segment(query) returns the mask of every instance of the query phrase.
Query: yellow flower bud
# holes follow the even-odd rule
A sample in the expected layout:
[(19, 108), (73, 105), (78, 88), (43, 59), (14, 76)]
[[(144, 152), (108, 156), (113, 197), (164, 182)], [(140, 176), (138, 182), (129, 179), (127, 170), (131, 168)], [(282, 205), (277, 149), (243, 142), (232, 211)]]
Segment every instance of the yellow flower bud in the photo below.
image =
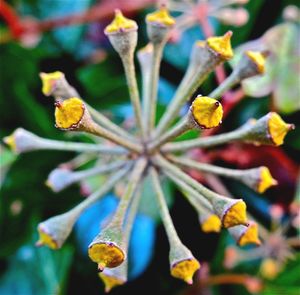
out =
[(17, 152), (17, 147), (15, 139), (15, 132), (10, 135), (3, 138), (4, 143), (6, 143), (11, 149), (12, 150), (15, 152)]
[(216, 215), (214, 214), (210, 214), (206, 219), (201, 222), (201, 227), (202, 231), (206, 233), (217, 232), (217, 233), (220, 232), (221, 228), (221, 222), (220, 218)]
[(279, 272), (280, 272), (281, 268), (278, 262), (275, 260), (271, 258), (267, 258), (263, 260), (263, 261), (260, 268), (260, 271), (263, 277), (270, 280), (275, 279)]
[(250, 244), (260, 245), (261, 243), (259, 239), (258, 232), (258, 226), (255, 222), (251, 222), (245, 229), (244, 231), (237, 242), (239, 246), (244, 246)]
[(122, 249), (118, 247), (115, 243), (111, 242), (109, 243), (93, 243), (89, 246), (88, 253), (90, 259), (98, 264), (98, 269), (99, 271), (103, 271), (105, 267), (111, 268), (116, 267), (121, 264), (124, 260), (125, 258), (125, 254)]
[(250, 51), (246, 51), (245, 53), (253, 62), (256, 66), (259, 73), (262, 74), (265, 72), (265, 62), (266, 60), (264, 54), (260, 52)]
[(222, 223), (225, 228), (229, 228), (230, 227), (241, 224), (247, 224), (246, 207), (245, 201), (239, 200), (232, 205), (224, 212), (223, 216)]
[(257, 191), (260, 193), (264, 193), (268, 188), (272, 186), (277, 185), (278, 182), (274, 179), (270, 173), (269, 169), (266, 167), (262, 167), (260, 170), (260, 182), (259, 180)]
[(219, 55), (220, 55), (222, 59), (227, 60), (231, 59), (233, 57), (233, 53), (230, 40), (233, 32), (229, 31), (223, 36), (221, 37), (211, 37), (206, 40), (208, 46)]
[(171, 266), (171, 275), (176, 278), (184, 280), (186, 283), (191, 284), (193, 283), (193, 276), (196, 271), (200, 268), (200, 264), (196, 259), (192, 258), (193, 259), (188, 259), (180, 261), (176, 263)]
[(64, 75), (63, 73), (59, 71), (56, 71), (52, 73), (40, 73), (40, 77), (42, 81), (42, 91), (44, 95), (49, 96), (53, 91), (55, 87), (57, 80), (61, 79)]
[(105, 286), (105, 292), (107, 293), (111, 291), (112, 289), (116, 287), (124, 284), (126, 282), (121, 279), (117, 277), (107, 274), (103, 272), (98, 274), (99, 276), (102, 280)]
[(283, 144), (284, 140), (285, 137), (288, 131), (293, 129), (296, 127), (292, 124), (289, 124), (285, 123), (282, 119), (277, 113), (273, 112), (271, 113), (270, 114), (270, 118), (268, 122), (268, 127), (271, 138), (273, 142), (276, 146)]
[(73, 97), (63, 101), (64, 102), (58, 102), (56, 103), (55, 114), (55, 119), (56, 125), (58, 128), (65, 129), (71, 129), (78, 126), (80, 122), (83, 117), (85, 110), (85, 106), (82, 100), (78, 98)]
[(198, 96), (193, 102), (191, 107), (191, 111), (196, 122), (201, 128), (205, 128), (207, 129), (217, 127), (222, 122), (223, 110), (222, 105), (216, 100), (209, 97), (203, 96)]
[(36, 245), (39, 246), (45, 245), (54, 250), (58, 249), (59, 248), (57, 243), (53, 237), (48, 233), (46, 231), (42, 226), (39, 226), (38, 229), (39, 236), (39, 240), (37, 241)]
[(119, 10), (115, 10), (115, 16), (112, 22), (105, 28), (105, 32), (106, 34), (119, 32), (123, 30), (137, 29), (137, 25), (136, 22), (127, 18), (123, 16), (122, 12)]
[(170, 15), (166, 7), (165, 6), (161, 6), (158, 10), (152, 13), (151, 13), (146, 16), (146, 21), (152, 23), (154, 23), (165, 26), (173, 26), (175, 23), (175, 19), (172, 17)]

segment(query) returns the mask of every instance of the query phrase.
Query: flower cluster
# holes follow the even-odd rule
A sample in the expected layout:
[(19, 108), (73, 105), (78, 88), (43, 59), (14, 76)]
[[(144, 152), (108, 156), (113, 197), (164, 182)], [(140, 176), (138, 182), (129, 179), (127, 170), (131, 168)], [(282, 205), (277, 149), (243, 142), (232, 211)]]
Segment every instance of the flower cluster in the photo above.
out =
[(99, 275), (104, 282), (108, 290), (127, 281), (127, 252), (132, 226), (142, 194), (141, 190), (146, 180), (151, 180), (153, 192), (153, 202), (157, 202), (162, 222), (165, 227), (170, 246), (170, 274), (191, 284), (194, 273), (200, 268), (200, 264), (190, 251), (181, 241), (177, 234), (169, 213), (161, 182), (165, 178), (170, 179), (182, 192), (198, 213), (201, 227), (206, 232), (219, 232), (222, 227), (226, 228), (239, 245), (260, 244), (257, 224), (247, 218), (245, 201), (221, 195), (207, 188), (192, 178), (185, 170), (192, 169), (214, 174), (238, 180), (260, 193), (277, 183), (272, 177), (267, 167), (261, 167), (245, 170), (235, 170), (197, 162), (185, 156), (186, 151), (196, 148), (206, 148), (235, 141), (276, 146), (281, 145), (287, 132), (293, 129), (293, 125), (285, 123), (278, 114), (272, 112), (257, 120), (252, 119), (236, 130), (211, 137), (172, 142), (175, 138), (189, 131), (214, 128), (222, 123), (223, 109), (220, 100), (224, 92), (247, 78), (263, 73), (266, 53), (247, 51), (229, 77), (212, 92), (206, 96), (198, 95), (191, 105), (186, 115), (173, 125), (180, 111), (209, 74), (219, 65), (231, 59), (233, 55), (231, 43), (232, 32), (228, 32), (223, 36), (210, 38), (196, 42), (193, 48), (188, 68), (173, 98), (159, 122), (155, 126), (157, 97), (157, 91), (162, 53), (175, 21), (164, 6), (146, 16), (147, 30), (150, 43), (138, 52), (143, 82), (143, 95), (141, 101), (135, 73), (134, 54), (137, 42), (137, 25), (135, 21), (127, 19), (120, 11), (116, 11), (115, 17), (111, 24), (106, 27), (105, 33), (120, 57), (125, 71), (131, 102), (134, 110), (136, 126), (132, 133), (115, 124), (84, 101), (77, 92), (67, 81), (63, 72), (41, 73), (43, 95), (55, 97), (55, 125), (58, 129), (76, 132), (86, 132), (101, 139), (94, 143), (67, 142), (51, 140), (39, 137), (21, 128), (17, 129), (12, 135), (5, 138), (5, 142), (19, 153), (44, 149), (76, 151), (84, 154), (109, 155), (109, 162), (86, 170), (72, 171), (65, 168), (57, 168), (51, 172), (47, 181), (48, 186), (57, 192), (74, 183), (95, 175), (104, 174), (108, 175), (105, 183), (87, 198), (69, 211), (39, 223), (38, 230), (40, 237), (37, 245), (46, 245), (53, 249), (59, 249), (68, 237), (81, 213), (110, 191), (122, 180), (126, 179), (126, 185), (115, 213), (106, 225), (90, 244), (87, 250), (90, 259), (98, 265)]

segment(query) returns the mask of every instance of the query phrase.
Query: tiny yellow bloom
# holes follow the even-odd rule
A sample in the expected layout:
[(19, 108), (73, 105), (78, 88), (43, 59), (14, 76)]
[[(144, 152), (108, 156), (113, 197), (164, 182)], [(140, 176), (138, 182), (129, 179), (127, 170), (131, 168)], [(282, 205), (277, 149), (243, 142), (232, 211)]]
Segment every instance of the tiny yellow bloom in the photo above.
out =
[(112, 289), (116, 287), (124, 284), (125, 282), (121, 279), (118, 278), (111, 275), (106, 274), (102, 272), (98, 274), (99, 276), (102, 280), (105, 286), (105, 292), (107, 293), (111, 291)]
[(137, 28), (137, 26), (136, 22), (127, 18), (123, 16), (122, 12), (120, 10), (116, 10), (115, 12), (115, 16), (112, 22), (105, 28), (105, 32), (106, 34), (119, 32), (123, 30), (128, 30)]
[(226, 210), (224, 214), (223, 213), (223, 218), (222, 223), (225, 228), (228, 228), (237, 225), (241, 224), (246, 225), (247, 223), (246, 209), (246, 205), (244, 201), (239, 200)]
[(46, 231), (43, 227), (42, 223), (41, 225), (38, 226), (39, 238), (38, 242), (35, 244), (38, 246), (46, 245), (50, 248), (54, 250), (59, 248), (57, 243), (53, 237), (48, 233)]
[(194, 119), (198, 124), (201, 128), (205, 128), (207, 129), (217, 127), (222, 121), (223, 113), (223, 109), (221, 103), (214, 99), (209, 97), (203, 96), (198, 96), (193, 102), (191, 108), (191, 109)]
[(17, 152), (17, 147), (15, 139), (15, 132), (12, 133), (12, 134), (3, 138), (4, 143), (5, 143), (15, 152)]
[(268, 168), (266, 167), (262, 167), (260, 170), (260, 182), (259, 180), (257, 191), (260, 193), (264, 193), (268, 188), (272, 186), (277, 185), (277, 181), (273, 178)]
[(245, 53), (252, 61), (256, 66), (259, 73), (262, 74), (265, 72), (265, 63), (266, 59), (262, 52), (249, 51), (245, 51), (247, 52)]
[(253, 222), (250, 224), (249, 225), (241, 236), (237, 243), (238, 243), (239, 246), (244, 246), (250, 244), (260, 245), (261, 243), (259, 239), (258, 232), (258, 227), (256, 223), (254, 222)]
[(82, 100), (78, 98), (73, 97), (63, 101), (64, 102), (58, 102), (56, 103), (55, 114), (55, 118), (56, 126), (59, 128), (65, 129), (69, 129), (78, 125), (83, 117), (85, 110), (85, 106)]
[(155, 23), (166, 26), (173, 26), (175, 23), (175, 19), (172, 17), (170, 15), (166, 7), (165, 6), (161, 6), (158, 10), (154, 12), (147, 15), (145, 20), (151, 23)]
[(40, 77), (42, 81), (42, 91), (44, 95), (48, 96), (52, 93), (54, 88), (57, 81), (58, 80), (62, 78), (64, 74), (63, 73), (59, 71), (54, 71), (56, 72), (48, 73), (40, 73)]
[(194, 283), (193, 282), (193, 276), (196, 271), (200, 268), (200, 264), (196, 259), (192, 258), (191, 259), (187, 259), (180, 261), (176, 263), (171, 266), (171, 275), (176, 278), (181, 279), (187, 283), (190, 284)]
[(124, 260), (125, 258), (125, 254), (121, 248), (120, 248), (115, 244), (111, 242), (112, 243), (95, 243), (90, 246), (88, 250), (88, 254), (91, 260), (97, 263), (98, 263), (98, 267), (99, 271), (103, 271), (104, 267), (112, 268), (116, 267), (121, 264)]
[(275, 279), (279, 272), (280, 272), (281, 268), (278, 262), (275, 260), (271, 258), (267, 258), (263, 260), (263, 261), (260, 268), (260, 271), (263, 277), (270, 280)]
[(207, 45), (214, 51), (221, 56), (222, 59), (227, 60), (231, 59), (233, 56), (233, 51), (231, 45), (230, 38), (231, 40), (232, 32), (230, 31), (228, 31), (224, 36), (220, 37), (211, 37), (207, 39)]
[(202, 231), (207, 233), (214, 232), (220, 232), (221, 228), (221, 222), (220, 218), (216, 215), (215, 214), (211, 214), (208, 218), (201, 223), (201, 227)]
[(284, 140), (285, 137), (288, 131), (294, 129), (294, 125), (285, 123), (282, 119), (277, 113), (273, 112), (270, 113), (270, 118), (268, 122), (268, 128), (271, 138), (273, 142), (276, 146), (283, 144)]

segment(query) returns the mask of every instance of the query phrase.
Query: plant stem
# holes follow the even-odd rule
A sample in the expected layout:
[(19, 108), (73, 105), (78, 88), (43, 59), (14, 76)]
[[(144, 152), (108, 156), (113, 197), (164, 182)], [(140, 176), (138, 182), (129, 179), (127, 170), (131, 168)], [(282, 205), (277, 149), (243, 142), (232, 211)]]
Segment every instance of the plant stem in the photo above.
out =
[(181, 242), (174, 226), (166, 203), (164, 194), (160, 184), (159, 177), (157, 172), (154, 167), (150, 167), (150, 173), (152, 180), (154, 190), (157, 198), (157, 202), (162, 220), (168, 237), (169, 243), (173, 247), (175, 246), (173, 245), (181, 244)]
[(242, 127), (230, 132), (217, 135), (206, 138), (198, 138), (191, 140), (184, 141), (176, 143), (170, 143), (163, 147), (162, 150), (164, 152), (170, 152), (183, 151), (194, 148), (204, 148), (211, 147), (224, 144), (229, 142), (241, 140), (247, 133), (248, 132), (247, 128)]
[(133, 105), (135, 115), (136, 123), (138, 127), (141, 132), (143, 139), (144, 137), (144, 132), (141, 107), (139, 94), (136, 77), (135, 70), (134, 62), (133, 53), (131, 54), (121, 55), (120, 54), (123, 65), (125, 73), (129, 91), (132, 107)]

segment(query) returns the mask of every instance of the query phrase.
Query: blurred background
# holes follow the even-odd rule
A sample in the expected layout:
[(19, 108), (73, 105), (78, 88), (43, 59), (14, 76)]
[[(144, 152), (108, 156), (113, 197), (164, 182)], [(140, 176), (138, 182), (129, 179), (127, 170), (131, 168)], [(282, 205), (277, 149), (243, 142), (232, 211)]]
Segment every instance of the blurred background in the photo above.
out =
[[(212, 35), (220, 35), (229, 30), (233, 31), (232, 45), (237, 53), (246, 48), (267, 48), (272, 52), (265, 77), (248, 80), (222, 98), (226, 114), (222, 126), (215, 133), (231, 131), (251, 117), (258, 118), (270, 111), (276, 111), (288, 122), (296, 124), (296, 130), (290, 133), (282, 147), (276, 148), (232, 144), (208, 151), (203, 157), (202, 150), (195, 154), (211, 162), (233, 168), (250, 168), (265, 164), (280, 184), (260, 195), (235, 182), (222, 179), (221, 183), (233, 194), (243, 196), (251, 212), (270, 233), (283, 243), (289, 238), (293, 238), (295, 242), (287, 246), (291, 259), (276, 262), (276, 255), (256, 259), (252, 247), (241, 256), (224, 230), (221, 234), (206, 234), (201, 232), (195, 211), (172, 186), (168, 188), (172, 217), (179, 235), (202, 264), (201, 271), (196, 274), (194, 285), (189, 287), (169, 275), (168, 244), (164, 229), (152, 210), (140, 210), (131, 241), (130, 281), (126, 285), (112, 290), (111, 294), (234, 294), (300, 295), (299, 213), (300, 190), (297, 186), (300, 158), (300, 132), (299, 45), (299, 0), (256, 0), (244, 1), (213, 0), (203, 1), (164, 1), (180, 24), (173, 32), (164, 52), (159, 85), (159, 113), (161, 114), (170, 100), (184, 73), (193, 43)], [(132, 113), (121, 63), (102, 31), (113, 17), (114, 9), (120, 8), (125, 15), (136, 20), (139, 26), (138, 48), (147, 45), (144, 16), (157, 6), (156, 0), (22, 0), (0, 1), (0, 138), (9, 135), (18, 127), (22, 127), (42, 137), (63, 140), (75, 139), (89, 142), (89, 138), (81, 135), (69, 135), (55, 128), (53, 116), (53, 100), (42, 95), (39, 72), (61, 71), (87, 102), (120, 124), (132, 126)], [(95, 270), (95, 266), (88, 258), (86, 249), (99, 225), (116, 206), (117, 196), (110, 194), (84, 214), (76, 225), (74, 232), (62, 249), (55, 251), (34, 246), (37, 239), (36, 226), (40, 221), (66, 211), (76, 204), (98, 185), (98, 179), (92, 179), (55, 194), (45, 184), (48, 174), (60, 164), (71, 160), (76, 155), (68, 152), (47, 151), (33, 152), (17, 155), (1, 143), (0, 256), (0, 294), (36, 295), (45, 294), (104, 294), (104, 288)], [(198, 92), (204, 94), (211, 92), (232, 70), (229, 63), (211, 75)], [(199, 174), (193, 176), (213, 188), (213, 183)], [(140, 71), (137, 65), (138, 77), (140, 82)]]

